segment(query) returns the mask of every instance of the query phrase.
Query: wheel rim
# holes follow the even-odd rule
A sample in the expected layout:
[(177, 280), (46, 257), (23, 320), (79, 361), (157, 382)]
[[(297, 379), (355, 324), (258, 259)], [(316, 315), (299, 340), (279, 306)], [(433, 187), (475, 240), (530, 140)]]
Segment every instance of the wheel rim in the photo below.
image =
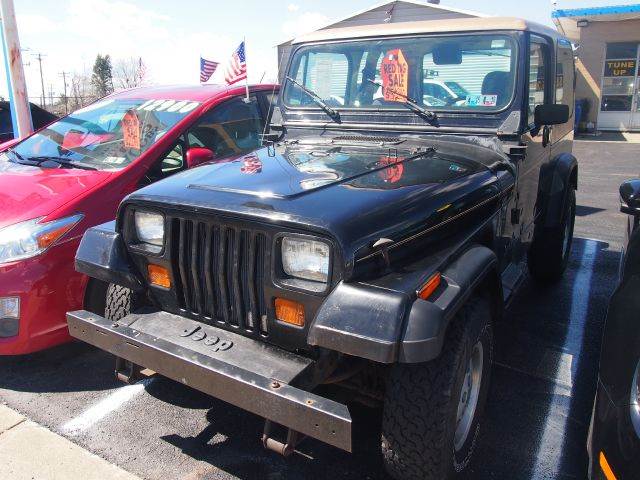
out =
[(462, 448), (466, 441), (472, 426), (478, 402), (482, 379), (483, 365), (483, 347), (480, 341), (475, 344), (468, 362), (466, 371), (461, 390), (457, 411), (457, 419), (454, 440), (455, 451), (457, 451)]

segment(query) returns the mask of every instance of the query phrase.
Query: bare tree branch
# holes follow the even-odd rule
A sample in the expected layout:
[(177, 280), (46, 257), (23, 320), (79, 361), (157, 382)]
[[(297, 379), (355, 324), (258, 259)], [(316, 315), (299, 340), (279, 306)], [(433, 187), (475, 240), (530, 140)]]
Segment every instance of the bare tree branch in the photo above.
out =
[(114, 82), (117, 89), (127, 89), (142, 86), (146, 84), (147, 77), (146, 66), (141, 57), (137, 58), (131, 57), (127, 59), (120, 59), (115, 62), (113, 76)]

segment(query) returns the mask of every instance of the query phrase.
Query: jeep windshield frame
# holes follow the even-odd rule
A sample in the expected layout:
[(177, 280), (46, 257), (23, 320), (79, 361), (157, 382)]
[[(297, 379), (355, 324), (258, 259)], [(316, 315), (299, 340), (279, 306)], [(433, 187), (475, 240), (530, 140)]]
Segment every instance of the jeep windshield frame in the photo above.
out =
[[(496, 116), (512, 108), (517, 95), (520, 72), (520, 32), (498, 30), (486, 32), (465, 32), (450, 34), (422, 34), (409, 36), (405, 35), (351, 39), (301, 44), (291, 53), (287, 74), (309, 88), (319, 93), (322, 99), (337, 111), (353, 117), (357, 115), (360, 121), (371, 122), (376, 114), (385, 116), (404, 111), (404, 117), (398, 117), (399, 123), (403, 123), (408, 111), (399, 98), (384, 100), (384, 88), (372, 93), (373, 100), (381, 100), (375, 104), (366, 102), (356, 103), (358, 94), (362, 91), (367, 78), (392, 87), (387, 89), (391, 97), (395, 89), (390, 80), (381, 78), (381, 59), (392, 50), (401, 50), (408, 67), (408, 79), (400, 83), (400, 92), (404, 93), (403, 86), (409, 95), (420, 100), (419, 105), (446, 117), (476, 117), (480, 115)], [(470, 91), (470, 95), (457, 105), (448, 105), (444, 102), (426, 102), (423, 93), (425, 80), (435, 80), (443, 81), (455, 81)], [(472, 84), (465, 80), (470, 68), (465, 68), (465, 60), (479, 55), (468, 48), (469, 42), (475, 42), (486, 48), (477, 48), (475, 52), (486, 51), (498, 51), (483, 56), (492, 59), (501, 56), (494, 66), (488, 65), (485, 71), (476, 74)], [(281, 102), (286, 112), (321, 112), (319, 107), (294, 97), (295, 92), (289, 83), (283, 88)], [(494, 71), (506, 71), (507, 75), (501, 75), (506, 82), (506, 94), (496, 98), (481, 99), (494, 95), (482, 93), (482, 85), (487, 74)], [(442, 64), (443, 53), (437, 54), (439, 63), (434, 63), (433, 46), (440, 44), (456, 44), (468, 45), (459, 49), (460, 57), (456, 57), (456, 50), (444, 52), (445, 60), (462, 63)], [(342, 71), (336, 70), (342, 76), (332, 74), (333, 64), (326, 59), (310, 60), (311, 54), (329, 56), (342, 55)], [(325, 69), (325, 78), (339, 77), (344, 78), (343, 83), (327, 87), (316, 80), (320, 69), (317, 65)], [(448, 72), (438, 79), (440, 72), (431, 76), (424, 74), (432, 64), (437, 67), (446, 67)], [(488, 100), (484, 106), (468, 105), (469, 99), (474, 103), (483, 100)], [(340, 85), (344, 85), (344, 96), (337, 95)], [(422, 61), (422, 68), (416, 68), (416, 57)], [(371, 68), (373, 61), (367, 62), (366, 57), (375, 58), (375, 67)], [(316, 68), (309, 74), (309, 66)], [(396, 64), (400, 55), (396, 55)]]

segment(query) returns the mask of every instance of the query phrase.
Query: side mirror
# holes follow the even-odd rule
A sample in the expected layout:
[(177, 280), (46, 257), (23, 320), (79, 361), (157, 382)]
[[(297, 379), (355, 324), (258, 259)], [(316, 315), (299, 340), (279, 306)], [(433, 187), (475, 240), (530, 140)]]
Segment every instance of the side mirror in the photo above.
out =
[(537, 126), (542, 126), (562, 124), (568, 122), (569, 118), (569, 106), (562, 104), (545, 104), (543, 105), (537, 105), (534, 112), (535, 124)]
[(620, 212), (633, 215), (640, 215), (640, 179), (633, 179), (625, 181), (621, 184), (619, 189), (621, 200)]
[(187, 150), (186, 154), (186, 158), (187, 168), (191, 168), (201, 164), (207, 162), (211, 161), (215, 159), (215, 155), (212, 150), (207, 148), (197, 147), (192, 147)]

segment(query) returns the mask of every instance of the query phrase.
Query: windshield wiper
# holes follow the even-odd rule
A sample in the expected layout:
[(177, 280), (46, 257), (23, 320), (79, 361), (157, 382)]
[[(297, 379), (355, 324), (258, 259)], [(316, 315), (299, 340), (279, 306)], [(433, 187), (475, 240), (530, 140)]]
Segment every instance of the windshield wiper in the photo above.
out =
[(398, 96), (404, 98), (403, 104), (426, 119), (431, 122), (435, 122), (437, 119), (436, 113), (432, 111), (425, 108), (418, 104), (416, 100), (393, 89), (386, 87), (382, 84), (371, 79), (366, 79), (371, 83), (376, 86), (382, 88), (383, 92), (386, 91)]
[(53, 161), (65, 167), (75, 168), (89, 170), (98, 170), (96, 167), (80, 162), (73, 161), (67, 158), (58, 156), (50, 155), (46, 155), (42, 156), (32, 156), (25, 158), (21, 158), (27, 162), (32, 161), (36, 164), (42, 163), (46, 161)]
[(314, 92), (301, 84), (289, 76), (286, 76), (285, 79), (291, 82), (302, 90), (309, 95), (312, 100), (336, 122), (340, 124), (340, 115), (338, 111), (332, 108), (328, 105)]
[(18, 160), (18, 163), (25, 160), (23, 156), (21, 155), (13, 149), (10, 148), (6, 150), (10, 153)]

